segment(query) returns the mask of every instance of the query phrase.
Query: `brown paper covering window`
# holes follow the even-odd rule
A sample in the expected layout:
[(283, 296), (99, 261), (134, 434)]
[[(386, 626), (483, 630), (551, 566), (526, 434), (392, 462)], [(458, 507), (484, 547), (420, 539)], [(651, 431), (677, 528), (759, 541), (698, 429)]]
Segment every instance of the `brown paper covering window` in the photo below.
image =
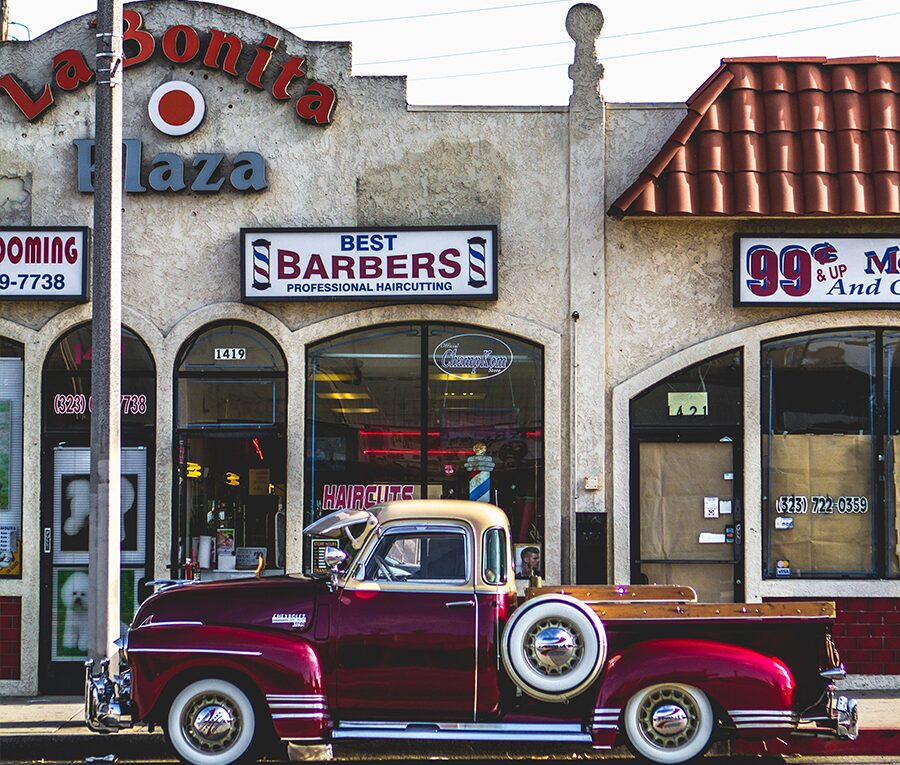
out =
[[(791, 575), (810, 573), (873, 572), (873, 530), (874, 508), (872, 478), (872, 437), (867, 435), (788, 434), (772, 436), (771, 442), (768, 526), (771, 540), (769, 573), (774, 574), (777, 559), (787, 559), (790, 563)], [(836, 502), (839, 497), (866, 497), (869, 507), (867, 513), (838, 513), (836, 505), (832, 514), (812, 514), (811, 496), (831, 496)], [(777, 513), (778, 498), (784, 495), (798, 495), (807, 497), (808, 505), (806, 514)], [(775, 529), (775, 519), (779, 517), (793, 517), (793, 529)]]
[[(700, 532), (724, 533), (726, 526), (734, 524), (733, 515), (726, 515), (713, 519), (704, 518), (704, 497), (714, 497), (733, 502), (734, 482), (725, 480), (724, 475), (733, 471), (731, 443), (645, 443), (640, 444), (640, 554), (642, 559), (733, 560), (733, 545), (725, 543), (699, 544)], [(681, 581), (677, 584), (695, 584)]]
[(891, 441), (893, 472), (893, 504), (892, 535), (888, 540), (887, 547), (891, 568), (891, 575), (900, 574), (900, 463), (898, 459), (900, 455), (900, 436), (892, 436)]

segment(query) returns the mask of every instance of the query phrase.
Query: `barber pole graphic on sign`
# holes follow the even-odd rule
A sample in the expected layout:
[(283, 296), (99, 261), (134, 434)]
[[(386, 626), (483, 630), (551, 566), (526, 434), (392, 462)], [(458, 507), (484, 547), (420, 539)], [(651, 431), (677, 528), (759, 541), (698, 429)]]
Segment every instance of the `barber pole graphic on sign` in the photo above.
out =
[(497, 226), (461, 227), (440, 228), (322, 228), (300, 229), (242, 229), (242, 298), (245, 302), (289, 300), (337, 300), (400, 301), (497, 300)]
[(483, 287), (486, 283), (486, 257), (485, 252), (486, 240), (482, 237), (474, 237), (467, 240), (469, 256), (469, 279), (468, 283), (470, 287), (479, 288)]
[(252, 242), (253, 260), (253, 278), (252, 289), (262, 291), (271, 288), (270, 261), (270, 249), (271, 241), (264, 239), (257, 239)]

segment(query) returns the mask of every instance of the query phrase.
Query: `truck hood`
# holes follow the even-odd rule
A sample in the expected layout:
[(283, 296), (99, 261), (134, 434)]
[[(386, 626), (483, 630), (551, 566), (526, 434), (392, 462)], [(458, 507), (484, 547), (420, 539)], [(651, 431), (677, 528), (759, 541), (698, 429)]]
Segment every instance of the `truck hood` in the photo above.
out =
[(197, 622), (207, 625), (254, 627), (302, 632), (310, 629), (314, 621), (317, 600), (329, 594), (325, 581), (297, 575), (291, 576), (241, 579), (224, 582), (191, 583), (169, 587), (148, 598), (137, 611), (132, 628), (170, 622)]

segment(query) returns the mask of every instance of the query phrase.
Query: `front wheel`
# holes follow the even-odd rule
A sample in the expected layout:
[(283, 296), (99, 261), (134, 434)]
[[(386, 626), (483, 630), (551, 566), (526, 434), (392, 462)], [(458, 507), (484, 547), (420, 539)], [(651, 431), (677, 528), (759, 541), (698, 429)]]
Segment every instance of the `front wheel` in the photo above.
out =
[(232, 683), (221, 679), (209, 678), (191, 683), (176, 695), (168, 712), (166, 728), (166, 736), (179, 758), (190, 765), (226, 765), (250, 759), (256, 730), (255, 714), (252, 703), (244, 691)]
[(624, 714), (624, 722), (630, 748), (637, 756), (654, 763), (669, 765), (687, 762), (703, 754), (709, 746), (714, 726), (714, 718), (711, 704), (703, 692), (691, 686), (678, 683), (665, 683), (644, 688), (631, 697), (626, 706)]

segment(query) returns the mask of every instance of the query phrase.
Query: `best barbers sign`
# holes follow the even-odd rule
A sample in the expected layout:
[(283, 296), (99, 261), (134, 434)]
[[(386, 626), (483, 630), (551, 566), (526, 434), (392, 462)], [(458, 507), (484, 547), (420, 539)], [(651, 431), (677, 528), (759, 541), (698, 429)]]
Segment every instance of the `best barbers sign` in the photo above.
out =
[(803, 237), (736, 234), (734, 242), (734, 305), (739, 306), (764, 306), (785, 307), (795, 305), (865, 307), (897, 307), (900, 303), (900, 237), (853, 236), (831, 237)]
[(408, 301), (462, 299), (497, 299), (497, 226), (476, 228), (460, 227), (436, 228), (395, 228), (242, 229), (242, 299), (246, 302), (282, 300), (399, 300)]

